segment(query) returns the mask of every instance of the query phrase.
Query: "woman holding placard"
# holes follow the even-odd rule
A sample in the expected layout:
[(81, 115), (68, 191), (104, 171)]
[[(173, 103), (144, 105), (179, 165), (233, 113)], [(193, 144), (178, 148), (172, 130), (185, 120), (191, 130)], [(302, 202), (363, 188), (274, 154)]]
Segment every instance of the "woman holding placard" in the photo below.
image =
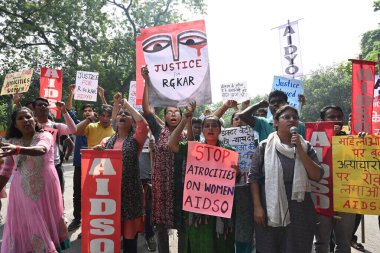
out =
[[(234, 243), (233, 222), (233, 218), (229, 219), (206, 215), (187, 212), (186, 231), (185, 252), (219, 253), (231, 253), (235, 252)], [(188, 107), (180, 123), (170, 136), (169, 142), (169, 146), (172, 151), (183, 155), (187, 155), (188, 143), (186, 142), (180, 142), (180, 134), (186, 125), (186, 124), (190, 124), (192, 113), (195, 109), (195, 105)], [(221, 123), (218, 117), (214, 116), (206, 116), (202, 123), (202, 131), (205, 138), (205, 144), (216, 146), (222, 146), (218, 138), (221, 132)], [(235, 168), (238, 171), (237, 165)]]
[(276, 253), (311, 252), (312, 248), (316, 222), (316, 214), (311, 197), (311, 188), (309, 180), (319, 181), (324, 173), (315, 151), (295, 130), (299, 123), (299, 118), (297, 110), (289, 105), (285, 105), (278, 109), (274, 116), (274, 126), (277, 131), (269, 135), (267, 139), (261, 142), (254, 156), (248, 180), (250, 184), (253, 199), (256, 241), (256, 249), (258, 253)]

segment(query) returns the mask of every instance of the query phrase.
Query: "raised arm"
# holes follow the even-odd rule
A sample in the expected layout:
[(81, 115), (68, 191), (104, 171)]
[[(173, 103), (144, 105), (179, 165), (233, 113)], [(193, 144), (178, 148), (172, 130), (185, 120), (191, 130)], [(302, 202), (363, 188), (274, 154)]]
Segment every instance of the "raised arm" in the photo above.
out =
[(56, 103), (57, 108), (62, 112), (63, 117), (66, 124), (56, 123), (59, 135), (65, 135), (74, 134), (77, 130), (77, 128), (72, 118), (68, 115), (64, 102), (60, 101)]
[(245, 122), (247, 124), (253, 127), (255, 126), (255, 117), (252, 115), (260, 108), (265, 108), (269, 106), (268, 102), (265, 100), (263, 100), (259, 102), (250, 106), (238, 114), (241, 120)]
[(146, 65), (141, 68), (141, 74), (143, 77), (145, 81), (143, 96), (142, 105), (144, 114), (146, 115), (151, 113), (149, 106), (149, 100), (148, 87), (150, 80), (149, 76), (149, 72), (147, 67)]
[(224, 102), (223, 105), (216, 110), (213, 115), (219, 117), (217, 118), (221, 118), (224, 114), (229, 108), (233, 108), (237, 107), (237, 102), (234, 100), (228, 100)]
[(97, 89), (98, 93), (98, 94), (102, 102), (102, 105), (107, 105), (107, 103), (105, 97), (105, 93), (104, 88), (103, 88), (100, 86), (99, 85)]
[(75, 84), (71, 84), (69, 87), (69, 95), (67, 100), (66, 107), (67, 110), (71, 110), (72, 108), (72, 102), (74, 97), (75, 89)]
[(114, 101), (112, 113), (112, 120), (115, 121), (118, 113), (120, 109), (120, 101), (121, 103), (122, 96), (120, 92), (117, 92), (114, 96)]
[(13, 104), (17, 107), (15, 108), (20, 108), (22, 107), (21, 102), (22, 97), (23, 99), (23, 95), (18, 93), (14, 94), (13, 95)]
[(168, 145), (171, 150), (175, 153), (178, 153), (179, 151), (179, 143), (181, 134), (184, 128), (188, 123), (190, 124), (193, 113), (195, 109), (195, 105), (193, 106), (188, 106), (186, 111), (183, 115), (181, 121), (170, 135)]

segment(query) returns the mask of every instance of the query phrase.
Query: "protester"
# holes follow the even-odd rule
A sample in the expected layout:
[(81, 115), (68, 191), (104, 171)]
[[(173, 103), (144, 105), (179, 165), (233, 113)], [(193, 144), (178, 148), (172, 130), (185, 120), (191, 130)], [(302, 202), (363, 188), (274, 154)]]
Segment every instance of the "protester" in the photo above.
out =
[(192, 118), (191, 125), (192, 125), (192, 129), (194, 138), (194, 141), (202, 142), (204, 139), (203, 135), (202, 137), (202, 132), (201, 128), (202, 120), (199, 118)]
[[(234, 225), (233, 222), (233, 218), (229, 219), (206, 215), (187, 212), (186, 231), (186, 245), (185, 252), (220, 253), (230, 253), (235, 252), (234, 243), (234, 233), (232, 233)], [(190, 123), (191, 116), (196, 106), (194, 106), (184, 114), (180, 123), (172, 133), (169, 140), (169, 146), (172, 151), (187, 156), (188, 142), (181, 142), (180, 136), (186, 124)], [(205, 143), (214, 146), (222, 146), (218, 139), (221, 132), (221, 123), (218, 117), (211, 115), (205, 117), (202, 123), (202, 131), (205, 138)]]
[[(81, 223), (81, 149), (88, 147), (87, 140), (86, 136), (76, 136), (75, 140), (74, 151), (73, 164), (74, 168), (73, 185), (73, 216), (74, 218), (68, 227), (68, 231), (72, 231), (80, 227)], [(75, 85), (70, 85), (69, 90), (69, 96), (67, 102), (66, 107), (70, 116), (75, 123), (76, 124), (81, 123), (72, 107), (72, 101), (74, 97)], [(84, 120), (88, 117), (93, 121), (95, 121), (94, 106), (90, 104), (86, 104), (82, 107), (83, 115)]]
[(259, 117), (263, 117), (266, 118), (267, 116), (267, 112), (268, 114), (267, 108), (260, 108), (256, 111), (255, 116)]
[[(266, 108), (269, 104), (269, 109), (273, 116), (276, 113), (277, 109), (284, 105), (288, 104), (288, 98), (286, 94), (282, 91), (278, 90), (273, 90), (275, 91), (271, 91), (268, 97), (268, 102), (264, 100), (249, 107), (244, 110), (243, 112), (239, 113), (240, 118), (250, 126), (254, 129), (253, 130), (258, 132), (259, 136), (259, 142), (267, 138), (269, 134), (275, 130), (273, 126), (273, 119), (268, 119), (260, 117), (252, 116), (259, 108)], [(303, 123), (299, 121), (298, 128), (298, 133), (305, 137), (305, 127)]]
[[(248, 185), (237, 185), (235, 189), (234, 198), (234, 206), (236, 211), (235, 216), (235, 253), (251, 253), (254, 247), (254, 226), (252, 217), (253, 209), (251, 193), (249, 189)], [(220, 118), (229, 108), (233, 108), (235, 111), (231, 117), (230, 123), (232, 127), (238, 127), (247, 125), (240, 118), (236, 100), (227, 100), (221, 107), (217, 109), (214, 115)], [(246, 109), (248, 105), (246, 101), (243, 105)]]
[(13, 111), (11, 118), (11, 124), (7, 133), (10, 143), (0, 143), (2, 151), (1, 156), (6, 156), (4, 166), (0, 173), (0, 189), (3, 189), (13, 172), (13, 178), (10, 189), (6, 222), (3, 234), (1, 252), (58, 252), (69, 247), (70, 243), (68, 236), (67, 228), (64, 220), (63, 203), (58, 176), (54, 164), (54, 142), (51, 134), (43, 131), (33, 116), (33, 112), (25, 107)]
[[(182, 167), (183, 157), (174, 155), (167, 145), (170, 134), (180, 122), (182, 114), (180, 109), (176, 107), (167, 107), (164, 109), (165, 123), (164, 127), (157, 123), (149, 108), (148, 89), (150, 82), (149, 73), (146, 66), (141, 68), (141, 73), (145, 81), (145, 85), (142, 104), (145, 118), (153, 135), (156, 142), (154, 162), (154, 169), (152, 177), (152, 223), (156, 226), (158, 245), (158, 251), (161, 253), (169, 253), (169, 244), (168, 229), (177, 229), (178, 233), (178, 252), (184, 252), (184, 235), (182, 205), (183, 188), (182, 175)], [(180, 141), (185, 139), (184, 134), (181, 134)]]
[[(352, 234), (354, 229), (355, 219), (355, 214), (340, 212), (336, 212), (334, 217), (329, 217), (322, 215), (318, 215), (317, 228), (315, 236), (316, 238), (314, 245), (316, 253), (330, 253), (330, 236), (333, 232), (336, 246), (334, 252), (338, 253), (342, 253), (351, 252), (351, 244)], [(334, 128), (334, 135), (346, 135), (346, 133), (342, 132), (343, 120), (344, 115), (342, 110), (340, 107), (333, 105), (329, 105), (321, 109), (320, 114), (320, 121), (335, 121)]]
[(33, 102), (34, 113), (36, 117), (38, 122), (44, 130), (48, 130), (49, 128), (58, 131), (55, 137), (54, 154), (54, 161), (55, 167), (57, 171), (62, 193), (63, 195), (64, 189), (64, 179), (62, 167), (62, 161), (60, 156), (59, 143), (60, 136), (67, 135), (75, 133), (77, 129), (76, 126), (71, 118), (68, 114), (65, 107), (64, 103), (60, 101), (56, 103), (56, 107), (61, 111), (64, 119), (67, 124), (59, 123), (54, 122), (48, 118), (49, 116), (49, 102), (47, 99), (39, 97), (41, 98), (36, 98)]
[[(137, 253), (137, 235), (144, 231), (144, 214), (143, 191), (140, 179), (139, 170), (139, 155), (141, 151), (148, 133), (147, 123), (141, 114), (134, 109), (128, 102), (125, 103), (126, 109), (119, 109), (121, 94), (117, 93), (114, 97), (114, 104), (113, 111), (119, 111), (116, 120), (117, 132), (110, 137), (104, 138), (100, 144), (93, 148), (100, 151), (107, 149), (122, 150), (122, 163), (123, 169), (122, 173), (121, 206), (122, 229), (123, 237), (123, 253)], [(136, 123), (136, 131), (133, 127), (133, 119)]]
[(280, 253), (311, 252), (313, 241), (316, 215), (311, 197), (309, 180), (319, 181), (324, 173), (320, 165), (315, 150), (298, 134), (291, 134), (290, 127), (298, 127), (299, 119), (297, 110), (288, 105), (279, 108), (274, 115), (274, 126), (277, 130), (270, 134), (267, 139), (261, 142), (253, 158), (252, 166), (248, 180), (253, 198), (256, 241), (256, 252), (261, 253), (282, 252)]

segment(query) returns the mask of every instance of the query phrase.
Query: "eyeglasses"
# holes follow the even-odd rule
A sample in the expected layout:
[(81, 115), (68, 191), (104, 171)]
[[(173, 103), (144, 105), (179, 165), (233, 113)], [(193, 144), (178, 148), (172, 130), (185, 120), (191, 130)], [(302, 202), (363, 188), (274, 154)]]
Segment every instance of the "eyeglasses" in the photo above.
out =
[(284, 104), (287, 102), (282, 99), (271, 99), (269, 102), (270, 105), (283, 104)]
[(285, 120), (289, 120), (294, 119), (292, 120), (298, 121), (299, 120), (299, 116), (295, 115), (294, 116), (290, 115), (286, 115), (288, 114), (284, 115), (283, 115), (278, 118), (280, 118)]
[(170, 116), (171, 115), (177, 116), (175, 115), (180, 115), (180, 111), (168, 111), (167, 110), (166, 115)]

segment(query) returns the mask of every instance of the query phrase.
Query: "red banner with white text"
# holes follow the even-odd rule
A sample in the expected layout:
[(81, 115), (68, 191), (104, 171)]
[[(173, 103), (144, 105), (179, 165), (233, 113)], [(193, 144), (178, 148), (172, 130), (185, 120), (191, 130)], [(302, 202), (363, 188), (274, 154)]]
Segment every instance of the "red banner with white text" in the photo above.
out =
[(121, 187), (122, 165), (122, 155), (121, 150), (106, 150), (102, 152), (91, 150), (81, 150), (82, 156), (82, 176), (81, 185), (82, 193), (81, 197), (82, 209), (82, 253), (97, 252), (120, 252), (121, 220)]
[(45, 99), (49, 100), (50, 111), (54, 116), (55, 118), (59, 119), (60, 117), (60, 112), (61, 111), (56, 108), (56, 103), (57, 101), (61, 101), (62, 97), (62, 72), (63, 71), (54, 69), (46, 68), (41, 68), (40, 81), (40, 97), (47, 98)]
[(376, 77), (376, 81), (374, 89), (373, 112), (372, 110), (372, 134), (375, 135), (380, 135), (380, 76), (377, 75)]
[(331, 217), (333, 216), (333, 178), (332, 155), (332, 137), (334, 134), (334, 122), (329, 122), (325, 121), (323, 122), (311, 122), (305, 123), (306, 131), (306, 140), (308, 140), (313, 147), (317, 154), (318, 158), (323, 168), (324, 172), (323, 178), (319, 182), (311, 181), (312, 191), (312, 197), (316, 211), (320, 214), (325, 215)]
[(359, 132), (363, 132), (372, 133), (372, 114), (373, 104), (374, 88), (375, 70), (375, 66), (376, 62), (360, 60), (352, 60), (352, 105), (351, 109), (352, 113), (351, 124), (351, 134), (358, 134)]

